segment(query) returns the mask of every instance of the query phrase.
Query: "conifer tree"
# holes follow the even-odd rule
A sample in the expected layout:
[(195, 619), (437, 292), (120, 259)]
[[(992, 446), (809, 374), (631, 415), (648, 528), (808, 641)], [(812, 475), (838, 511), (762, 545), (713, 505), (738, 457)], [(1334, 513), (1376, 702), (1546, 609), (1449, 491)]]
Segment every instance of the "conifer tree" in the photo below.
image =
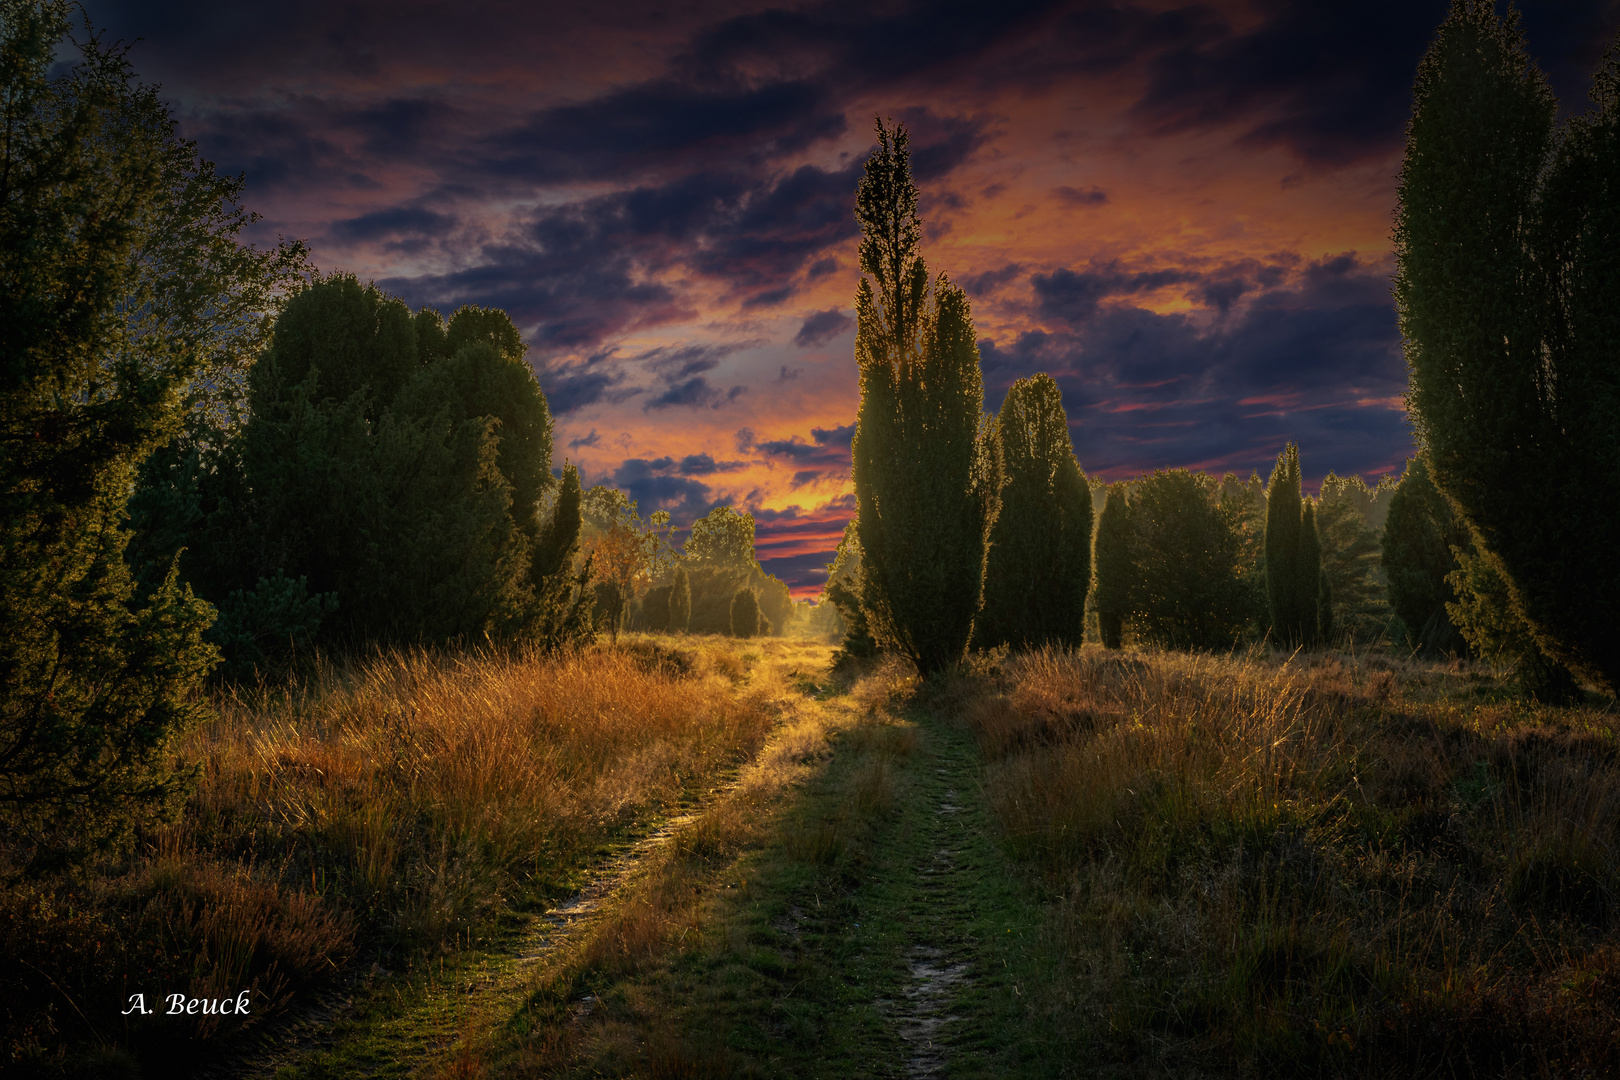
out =
[(1424, 454), (1410, 460), (1399, 484), (1390, 497), (1381, 548), (1390, 606), (1405, 628), (1408, 644), (1425, 652), (1460, 653), (1467, 647), (1448, 616), (1447, 607), (1458, 599), (1447, 577), (1458, 568), (1455, 551), (1471, 544), (1467, 526), (1456, 517), (1447, 498), (1432, 484)]
[(1102, 642), (1107, 649), (1119, 649), (1122, 645), (1124, 622), (1132, 609), (1136, 574), (1131, 542), (1132, 530), (1127, 485), (1118, 482), (1109, 485), (1096, 529), (1095, 546), (1096, 587), (1095, 600)]
[(860, 659), (876, 654), (877, 646), (871, 634), (861, 602), (863, 590), (862, 575), (862, 560), (856, 520), (847, 523), (836, 552), (834, 562), (829, 565), (823, 601), (836, 609), (843, 624), (843, 639), (840, 645), (840, 656)]
[[(508, 363), (487, 344), (471, 344), (448, 358), (418, 357), (413, 317), (403, 303), (344, 274), (318, 280), (289, 300), (276, 320), (271, 345), (250, 376), (250, 414), (242, 432), (242, 459), (257, 549), (243, 554), (247, 577), (307, 577), (311, 593), (338, 595), (336, 615), (322, 622), (322, 634), (335, 645), (372, 640), (440, 641), (494, 633), (519, 634), (532, 609), (531, 552), (534, 530), (519, 529), (512, 517), (514, 485), (500, 472), (501, 420), (483, 412), (480, 369), (501, 368)], [(537, 384), (530, 377), (494, 381), (503, 391), (526, 394), (533, 419), (549, 437), (549, 420)], [(527, 456), (522, 483), (531, 494), (547, 480), (534, 474), (549, 462), (549, 450)]]
[(988, 533), (996, 517), (1000, 487), (999, 448), (991, 425), (981, 423), (983, 393), (977, 346), (967, 296), (942, 274), (931, 286), (919, 248), (921, 229), (904, 125), (891, 130), (877, 123), (878, 146), (868, 158), (855, 200), (861, 231), (856, 350), (862, 394), (852, 452), (863, 566), (863, 608), (878, 643), (911, 658), (926, 677), (947, 667), (962, 656), (981, 604)]
[[(1267, 487), (1265, 546), (1266, 582), (1273, 640), (1286, 648), (1297, 648), (1306, 643), (1305, 599), (1302, 593), (1301, 541), (1304, 512), (1302, 504), (1300, 467), (1297, 447), (1289, 442), (1280, 454)], [(1309, 608), (1314, 623), (1315, 598), (1312, 592)]]
[(690, 623), (692, 606), (690, 579), (685, 566), (677, 566), (674, 575), (674, 580), (669, 600), (669, 630), (674, 633), (686, 633)]
[(750, 638), (763, 632), (761, 625), (762, 618), (754, 591), (749, 588), (741, 588), (734, 594), (730, 607), (730, 631), (732, 636), (743, 638)]
[(1205, 474), (1179, 469), (1156, 471), (1136, 483), (1130, 508), (1132, 570), (1131, 618), (1139, 638), (1172, 648), (1231, 648), (1248, 620), (1248, 591), (1240, 573), (1240, 536), (1230, 502), (1218, 499), (1219, 483)]
[(1593, 83), (1593, 109), (1555, 130), (1558, 101), (1527, 50), (1515, 11), (1502, 18), (1487, 0), (1455, 0), (1418, 70), (1397, 214), (1395, 292), (1411, 377), (1408, 403), (1436, 486), (1451, 499), (1503, 574), (1512, 603), (1545, 653), (1613, 689), (1620, 686), (1620, 638), (1613, 615), (1620, 607), (1620, 564), (1614, 557), (1620, 507), (1620, 311), (1620, 103), (1620, 53), (1610, 51)]
[(1058, 385), (1045, 373), (1016, 381), (1007, 393), (997, 421), (1006, 480), (986, 566), (985, 598), (975, 637), (982, 646), (1010, 644), (1020, 648), (1047, 643), (1080, 646), (1084, 637), (1085, 598), (1090, 586), (1092, 514), (1091, 491), (1075, 457)]
[(1321, 590), (1324, 579), (1321, 564), (1321, 544), (1316, 522), (1315, 504), (1309, 500), (1303, 500), (1295, 572), (1297, 576), (1293, 587), (1298, 601), (1298, 621), (1301, 639), (1308, 647), (1316, 648), (1324, 644), (1320, 615), (1322, 604)]
[(177, 813), (193, 775), (175, 762), (174, 738), (207, 711), (198, 690), (218, 655), (201, 637), (215, 614), (179, 579), (173, 551), (154, 553), (150, 575), (140, 590), (125, 560), (124, 508), (142, 460), (179, 434), (204, 382), (224, 391), (240, 372), (212, 361), (257, 350), (261, 316), (298, 251), (256, 251), (237, 242), (251, 215), (239, 204), (241, 181), (219, 177), (176, 130), (154, 87), (137, 85), (120, 48), (104, 46), (92, 33), (77, 49), (70, 35), (76, 4), (7, 0), (0, 9), (0, 92), (5, 102), (5, 138), (0, 143), (0, 834), (33, 870), (118, 847), (139, 827)]
[(582, 486), (577, 469), (570, 462), (566, 464), (554, 507), (534, 546), (530, 569), (530, 583), (535, 599), (535, 615), (525, 635), (547, 652), (587, 646), (594, 638), (592, 619), (592, 595), (588, 587), (593, 570), (588, 558), (578, 568), (582, 522)]

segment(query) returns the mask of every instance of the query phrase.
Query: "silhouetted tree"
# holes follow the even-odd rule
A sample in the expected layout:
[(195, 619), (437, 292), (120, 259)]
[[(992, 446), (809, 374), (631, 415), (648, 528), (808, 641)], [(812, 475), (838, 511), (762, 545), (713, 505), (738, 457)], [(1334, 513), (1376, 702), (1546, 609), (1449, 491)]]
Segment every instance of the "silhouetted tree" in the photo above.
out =
[(141, 590), (125, 561), (124, 508), (142, 460), (185, 430), (188, 410), (232, 406), (241, 367), (262, 343), (262, 313), (303, 262), (297, 245), (259, 252), (236, 241), (251, 216), (238, 203), (242, 181), (219, 177), (178, 134), (154, 88), (136, 84), (121, 51), (91, 36), (76, 46), (69, 33), (77, 5), (8, 1), (0, 11), (0, 72), (6, 120), (0, 147), (0, 730), (0, 836), (35, 869), (120, 846), (140, 826), (177, 813), (193, 775), (174, 758), (174, 737), (208, 711), (197, 689), (218, 656), (201, 638), (214, 613), (182, 583), (172, 552), (151, 552), (151, 573)]
[(988, 533), (995, 519), (1000, 488), (999, 447), (991, 425), (981, 423), (983, 392), (976, 339), (966, 295), (941, 274), (930, 290), (928, 271), (919, 253), (920, 223), (904, 125), (891, 130), (877, 123), (878, 146), (868, 158), (855, 200), (861, 230), (856, 349), (862, 392), (852, 453), (863, 564), (863, 608), (874, 636), (883, 646), (910, 657), (925, 676), (947, 667), (963, 655), (981, 602)]
[(682, 566), (677, 566), (674, 572), (674, 579), (669, 601), (669, 627), (673, 633), (683, 633), (687, 631), (691, 620), (692, 602), (690, 580), (687, 570)]
[(761, 624), (762, 617), (757, 604), (757, 599), (752, 589), (742, 588), (735, 593), (730, 606), (730, 631), (732, 636), (746, 638), (761, 634), (764, 630)]
[(877, 645), (871, 634), (861, 602), (863, 587), (861, 571), (862, 562), (856, 521), (847, 522), (832, 564), (828, 568), (828, 578), (824, 590), (824, 603), (830, 604), (838, 613), (843, 626), (843, 638), (840, 648), (841, 656), (852, 658), (863, 658), (877, 654)]
[(997, 422), (1006, 479), (986, 566), (984, 609), (974, 638), (984, 647), (1008, 643), (1020, 647), (1049, 643), (1079, 646), (1084, 640), (1085, 600), (1091, 583), (1092, 493), (1075, 457), (1058, 385), (1045, 373), (1016, 381), (1006, 395)]
[(529, 580), (535, 597), (535, 615), (525, 635), (547, 652), (582, 647), (594, 640), (593, 595), (588, 586), (594, 571), (589, 559), (580, 560), (583, 491), (578, 471), (571, 463), (566, 464), (550, 519), (545, 523), (534, 546)]
[(1239, 570), (1239, 537), (1229, 503), (1219, 499), (1219, 484), (1211, 476), (1186, 470), (1155, 471), (1136, 484), (1129, 510), (1132, 575), (1130, 618), (1140, 638), (1169, 648), (1230, 648), (1243, 631), (1247, 618), (1247, 593)]
[(1302, 555), (1302, 538), (1304, 517), (1298, 449), (1290, 442), (1280, 454), (1266, 490), (1265, 566), (1269, 609), (1273, 639), (1285, 648), (1298, 648), (1314, 638), (1316, 617), (1315, 572), (1310, 573), (1311, 589), (1301, 587), (1306, 578)]
[(1502, 18), (1485, 0), (1456, 0), (1418, 69), (1397, 214), (1395, 291), (1411, 377), (1408, 404), (1437, 487), (1452, 500), (1504, 576), (1511, 602), (1545, 653), (1612, 688), (1620, 687), (1620, 636), (1612, 625), (1620, 602), (1620, 564), (1614, 556), (1620, 507), (1620, 303), (1620, 168), (1620, 54), (1610, 51), (1593, 83), (1593, 110), (1555, 131), (1557, 100), (1527, 51), (1515, 11)]
[(1466, 647), (1447, 615), (1447, 605), (1457, 599), (1446, 579), (1457, 567), (1454, 551), (1471, 543), (1466, 526), (1456, 518), (1448, 501), (1431, 482), (1423, 454), (1410, 460), (1400, 483), (1391, 496), (1382, 542), (1382, 564), (1388, 583), (1389, 604), (1404, 626), (1409, 644), (1429, 652), (1461, 652)]
[(1325, 629), (1320, 622), (1324, 604), (1322, 593), (1325, 580), (1321, 564), (1321, 545), (1316, 523), (1315, 505), (1308, 500), (1303, 500), (1298, 538), (1298, 551), (1295, 572), (1297, 576), (1294, 588), (1298, 599), (1302, 642), (1313, 648), (1323, 646)]
[(1105, 501), (1097, 523), (1095, 542), (1096, 591), (1095, 602), (1102, 641), (1106, 648), (1119, 649), (1122, 644), (1124, 623), (1132, 608), (1137, 574), (1131, 547), (1132, 531), (1128, 490), (1123, 482), (1108, 485)]
[(1357, 477), (1339, 478), (1331, 473), (1324, 479), (1317, 507), (1317, 526), (1322, 545), (1322, 568), (1326, 578), (1330, 606), (1324, 609), (1331, 614), (1332, 633), (1362, 641), (1376, 637), (1387, 626), (1390, 613), (1385, 586), (1380, 577), (1380, 546), (1378, 533), (1368, 521), (1373, 515), (1381, 527), (1392, 488), (1370, 489)]
[(1476, 656), (1493, 664), (1511, 666), (1524, 693), (1550, 704), (1568, 704), (1580, 699), (1580, 690), (1569, 669), (1542, 652), (1524, 621), (1513, 609), (1507, 583), (1492, 558), (1480, 552), (1476, 544), (1452, 549), (1458, 564), (1446, 579), (1457, 599), (1446, 604), (1447, 615)]
[[(527, 402), (499, 406), (549, 436), (549, 419), (538, 386), (485, 343), (466, 346), (448, 358), (417, 357), (413, 317), (402, 303), (347, 275), (332, 275), (295, 294), (277, 317), (270, 347), (250, 375), (249, 417), (242, 433), (242, 467), (251, 502), (254, 549), (243, 552), (247, 577), (306, 577), (311, 593), (338, 595), (338, 607), (321, 632), (336, 644), (372, 640), (434, 640), (519, 633), (533, 610), (531, 547), (536, 529), (519, 529), (511, 516), (514, 486), (499, 469), (503, 425), (497, 417), (476, 411), (490, 384)], [(526, 491), (535, 492), (548, 480), (549, 449), (537, 453), (530, 444), (508, 461)]]

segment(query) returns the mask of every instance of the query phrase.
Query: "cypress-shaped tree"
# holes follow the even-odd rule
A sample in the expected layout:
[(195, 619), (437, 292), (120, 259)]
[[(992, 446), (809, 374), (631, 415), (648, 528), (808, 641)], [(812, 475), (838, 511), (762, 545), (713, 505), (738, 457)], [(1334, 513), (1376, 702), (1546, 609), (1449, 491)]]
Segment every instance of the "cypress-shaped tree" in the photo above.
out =
[(1300, 588), (1301, 574), (1300, 560), (1303, 513), (1298, 448), (1290, 442), (1280, 454), (1266, 489), (1265, 563), (1268, 600), (1273, 640), (1287, 649), (1304, 645), (1306, 637), (1303, 601)]
[(1022, 648), (1049, 642), (1077, 646), (1083, 642), (1085, 601), (1090, 585), (1092, 510), (1090, 489), (1075, 457), (1058, 386), (1047, 374), (1017, 380), (1006, 394), (997, 422), (1006, 479), (986, 566), (984, 607), (974, 637), (983, 646), (1007, 644)]
[(1302, 642), (1313, 649), (1323, 644), (1320, 621), (1322, 580), (1321, 544), (1316, 522), (1315, 504), (1309, 500), (1303, 500), (1295, 572), (1297, 576), (1294, 588), (1299, 605), (1297, 616)]
[(749, 638), (760, 634), (764, 631), (761, 625), (762, 617), (754, 591), (750, 588), (741, 588), (734, 594), (730, 607), (730, 632), (734, 637)]
[(1121, 649), (1125, 621), (1132, 609), (1136, 574), (1132, 548), (1131, 510), (1127, 486), (1121, 482), (1109, 484), (1096, 529), (1094, 563), (1096, 570), (1095, 603), (1103, 645), (1110, 649)]
[(1381, 544), (1382, 564), (1387, 579), (1389, 604), (1404, 626), (1409, 645), (1430, 653), (1463, 652), (1466, 646), (1450, 619), (1446, 608), (1458, 599), (1447, 577), (1457, 569), (1456, 551), (1471, 544), (1467, 526), (1456, 517), (1448, 500), (1432, 483), (1424, 454), (1410, 460), (1398, 486), (1391, 495)]
[(878, 643), (911, 658), (926, 677), (947, 667), (962, 656), (981, 604), (988, 533), (996, 515), (1000, 487), (999, 448), (990, 425), (981, 423), (983, 392), (976, 339), (966, 295), (943, 275), (931, 286), (919, 249), (921, 231), (905, 126), (891, 130), (877, 123), (878, 146), (868, 158), (855, 200), (861, 230), (856, 349), (862, 394), (852, 452), (863, 568), (862, 605)]
[(1489, 0), (1455, 0), (1418, 70), (1397, 214), (1395, 292), (1411, 378), (1408, 404), (1437, 487), (1450, 498), (1502, 572), (1513, 605), (1545, 653), (1613, 689), (1620, 686), (1620, 636), (1613, 615), (1620, 608), (1620, 563), (1613, 557), (1620, 518), (1620, 328), (1620, 138), (1620, 54), (1610, 51), (1594, 81), (1592, 110), (1555, 130), (1557, 102), (1547, 80), (1529, 57), (1515, 11), (1500, 18)]
[(690, 578), (685, 566), (677, 566), (674, 573), (674, 579), (669, 599), (669, 628), (672, 633), (686, 633), (690, 623), (692, 607)]
[(530, 570), (530, 584), (535, 598), (534, 617), (525, 635), (546, 651), (553, 652), (588, 644), (595, 638), (592, 617), (593, 598), (588, 587), (592, 572), (589, 558), (578, 568), (582, 523), (582, 487), (577, 468), (567, 462), (550, 519), (544, 525), (533, 548)]

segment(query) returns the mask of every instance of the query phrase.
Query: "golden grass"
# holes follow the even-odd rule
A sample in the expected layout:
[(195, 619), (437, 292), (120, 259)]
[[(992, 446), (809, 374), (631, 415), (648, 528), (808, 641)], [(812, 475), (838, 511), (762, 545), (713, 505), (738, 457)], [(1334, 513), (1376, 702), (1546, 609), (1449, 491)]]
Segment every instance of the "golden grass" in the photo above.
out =
[[(727, 638), (630, 638), (565, 659), (497, 651), (477, 653), (392, 652), (341, 663), (324, 663), (294, 682), (222, 694), (210, 723), (190, 735), (181, 752), (202, 767), (199, 786), (179, 823), (145, 837), (143, 855), (78, 880), (10, 891), (0, 899), (0, 939), (14, 947), (0, 966), (0, 987), (15, 1006), (3, 1019), (11, 1059), (47, 1056), (86, 1034), (74, 1013), (118, 1017), (124, 993), (254, 991), (254, 1021), (339, 968), (357, 950), (434, 954), (483, 933), (514, 906), (540, 904), (570, 888), (580, 867), (615, 834), (702, 796), (755, 756), (773, 723), (769, 692)], [(210, 1018), (96, 1032), (100, 1041), (137, 1043), (162, 1029), (190, 1040), (241, 1027), (240, 1020)]]
[(1053, 943), (1068, 956), (1069, 983), (1055, 990), (1056, 1009), (1093, 1024), (1113, 1051), (1148, 1068), (1195, 1073), (1200, 1061), (1260, 1071), (1347, 1075), (1601, 1075), (1620, 1069), (1620, 956), (1612, 937), (1620, 915), (1620, 765), (1612, 707), (1556, 709), (1504, 698), (1490, 678), (1464, 665), (1428, 666), (1377, 658), (1106, 652), (1024, 654), (1007, 662), (994, 692), (963, 684), (955, 691), (988, 761), (986, 785), (1010, 850), (1041, 870), (1059, 897)]

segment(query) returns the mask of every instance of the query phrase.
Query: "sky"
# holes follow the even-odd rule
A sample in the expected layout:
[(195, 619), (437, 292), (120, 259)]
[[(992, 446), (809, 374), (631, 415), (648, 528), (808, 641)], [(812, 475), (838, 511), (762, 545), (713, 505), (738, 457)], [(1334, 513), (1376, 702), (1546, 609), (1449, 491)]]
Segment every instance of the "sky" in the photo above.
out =
[[(1390, 291), (1392, 214), (1415, 67), (1447, 8), (1445, 0), (1089, 0), (956, 3), (730, 0), (535, 2), (85, 0), (93, 25), (132, 44), (134, 70), (160, 87), (184, 133), (222, 172), (246, 174), (245, 205), (262, 215), (253, 239), (304, 238), (321, 271), (350, 271), (417, 307), (500, 306), (519, 326), (556, 421), (556, 456), (684, 526), (719, 504), (754, 513), (760, 561), (803, 598), (816, 595), (854, 502), (848, 454), (859, 397), (853, 350), (857, 235), (852, 198), (878, 115), (908, 125), (928, 263), (968, 291), (991, 412), (1015, 379), (1046, 371), (1061, 386), (1077, 456), (1087, 475), (1113, 480), (1174, 466), (1265, 477), (1285, 442), (1299, 443), (1308, 488), (1329, 471), (1375, 480), (1401, 468), (1413, 445), (1402, 405), (1406, 374)], [(1528, 46), (1569, 111), (1583, 109), (1591, 74), (1620, 27), (1620, 0), (1523, 0)]]

